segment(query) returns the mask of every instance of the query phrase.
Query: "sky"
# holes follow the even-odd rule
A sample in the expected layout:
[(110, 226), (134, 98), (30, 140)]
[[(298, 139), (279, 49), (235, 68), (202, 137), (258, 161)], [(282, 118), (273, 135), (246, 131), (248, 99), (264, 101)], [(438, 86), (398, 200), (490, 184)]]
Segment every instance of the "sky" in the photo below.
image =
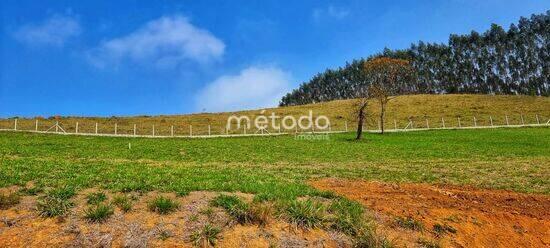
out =
[(523, 16), (543, 13), (550, 9), (550, 1), (538, 0), (519, 0), (361, 1), (285, 1), (281, 0), (183, 1), (140, 1), (116, 0), (51, 1), (1, 0), (0, 5), (0, 117), (73, 116), (116, 116), (178, 114), (255, 109), (276, 106), (282, 96), (325, 69), (343, 66), (346, 62), (379, 52), (385, 47), (395, 49), (408, 47), (412, 43), (421, 40), (429, 42), (447, 42), (450, 33), (464, 34), (474, 30), (482, 33), (494, 23), (507, 27)]

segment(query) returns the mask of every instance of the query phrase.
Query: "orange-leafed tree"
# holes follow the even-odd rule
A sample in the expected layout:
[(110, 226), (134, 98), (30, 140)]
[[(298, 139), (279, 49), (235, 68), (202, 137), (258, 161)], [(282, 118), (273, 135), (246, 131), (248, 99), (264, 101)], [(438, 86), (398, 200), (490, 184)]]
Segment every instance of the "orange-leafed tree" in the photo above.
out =
[(388, 102), (395, 96), (406, 94), (411, 92), (415, 92), (415, 75), (414, 70), (407, 60), (389, 58), (385, 57), (378, 57), (365, 62), (364, 67), (364, 72), (368, 82), (368, 92), (369, 98), (376, 100), (380, 106), (380, 113), (379, 120), (381, 133), (384, 134), (384, 119)]

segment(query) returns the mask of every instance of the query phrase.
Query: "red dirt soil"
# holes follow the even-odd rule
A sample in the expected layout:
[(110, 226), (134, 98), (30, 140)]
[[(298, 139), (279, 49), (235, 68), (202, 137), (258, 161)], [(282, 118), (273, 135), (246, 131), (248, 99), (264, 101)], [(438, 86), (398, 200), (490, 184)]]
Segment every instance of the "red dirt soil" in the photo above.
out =
[[(420, 184), (396, 184), (360, 181), (352, 181), (336, 179), (323, 179), (310, 184), (315, 187), (322, 190), (329, 190), (346, 197), (358, 201), (378, 214), (389, 217), (393, 221), (384, 221), (385, 229), (394, 229), (389, 231), (388, 235), (399, 240), (401, 236), (405, 236), (402, 227), (398, 233), (393, 220), (394, 217), (410, 217), (423, 223), (425, 229), (420, 233), (416, 234), (416, 239), (421, 236), (427, 236), (437, 240), (443, 247), (550, 247), (550, 196), (530, 194), (523, 194), (500, 190), (489, 190), (466, 187)], [(433, 224), (447, 225), (456, 229), (456, 233), (449, 232), (439, 236), (433, 230)], [(405, 240), (406, 246), (410, 246), (411, 238), (406, 237), (400, 240)]]

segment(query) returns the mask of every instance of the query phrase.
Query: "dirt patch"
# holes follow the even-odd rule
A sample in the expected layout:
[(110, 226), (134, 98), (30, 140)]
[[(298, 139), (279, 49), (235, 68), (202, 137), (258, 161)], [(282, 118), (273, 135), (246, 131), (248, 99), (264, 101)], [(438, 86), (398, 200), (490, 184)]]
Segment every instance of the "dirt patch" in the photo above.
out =
[[(0, 211), (0, 247), (193, 247), (192, 234), (200, 230), (206, 225), (212, 225), (221, 230), (217, 239), (217, 247), (337, 247), (343, 242), (350, 242), (345, 238), (320, 229), (305, 231), (283, 221), (274, 219), (264, 227), (256, 225), (239, 225), (227, 215), (223, 209), (211, 207), (209, 201), (219, 194), (215, 192), (192, 192), (187, 196), (179, 197), (174, 194), (153, 192), (142, 194), (136, 193), (126, 194), (132, 201), (132, 209), (126, 213), (117, 208), (112, 216), (106, 221), (102, 223), (89, 223), (83, 217), (88, 205), (85, 198), (87, 194), (99, 191), (94, 189), (88, 189), (80, 192), (70, 200), (75, 204), (66, 217), (46, 218), (40, 217), (36, 208), (37, 196), (23, 196), (19, 204), (8, 209)], [(178, 210), (166, 215), (159, 215), (148, 210), (147, 202), (161, 194), (178, 202), (180, 206)], [(254, 195), (238, 193), (232, 193), (247, 201), (251, 201)], [(0, 193), (9, 193), (18, 191), (18, 187), (2, 188)], [(117, 194), (106, 193), (108, 198), (107, 203)]]
[[(391, 237), (398, 243), (410, 246), (427, 236), (444, 246), (460, 247), (550, 247), (550, 197), (545, 195), (525, 194), (496, 190), (486, 190), (464, 187), (421, 184), (393, 184), (376, 182), (354, 181), (335, 179), (323, 179), (310, 184), (318, 189), (333, 191), (348, 198), (359, 201), (380, 216), (380, 220)], [(411, 218), (422, 223), (424, 231), (405, 231), (396, 224), (395, 217)]]

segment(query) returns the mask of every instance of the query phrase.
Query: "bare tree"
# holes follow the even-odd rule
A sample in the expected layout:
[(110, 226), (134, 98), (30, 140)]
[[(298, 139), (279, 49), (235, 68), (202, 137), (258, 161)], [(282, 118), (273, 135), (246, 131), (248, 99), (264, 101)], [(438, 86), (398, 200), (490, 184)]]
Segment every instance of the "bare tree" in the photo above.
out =
[(353, 108), (354, 117), (357, 121), (357, 125), (356, 140), (361, 140), (363, 132), (363, 127), (366, 117), (367, 113), (367, 109), (369, 98), (369, 93), (365, 83), (358, 85), (356, 91), (354, 92), (356, 100), (355, 100)]
[(368, 94), (369, 97), (376, 100), (380, 105), (380, 114), (379, 118), (381, 133), (384, 134), (384, 119), (386, 111), (386, 107), (388, 103), (393, 97), (415, 91), (414, 85), (415, 76), (414, 71), (407, 60), (380, 57), (380, 58), (371, 59), (364, 64), (364, 71), (368, 81), (369, 81)]

